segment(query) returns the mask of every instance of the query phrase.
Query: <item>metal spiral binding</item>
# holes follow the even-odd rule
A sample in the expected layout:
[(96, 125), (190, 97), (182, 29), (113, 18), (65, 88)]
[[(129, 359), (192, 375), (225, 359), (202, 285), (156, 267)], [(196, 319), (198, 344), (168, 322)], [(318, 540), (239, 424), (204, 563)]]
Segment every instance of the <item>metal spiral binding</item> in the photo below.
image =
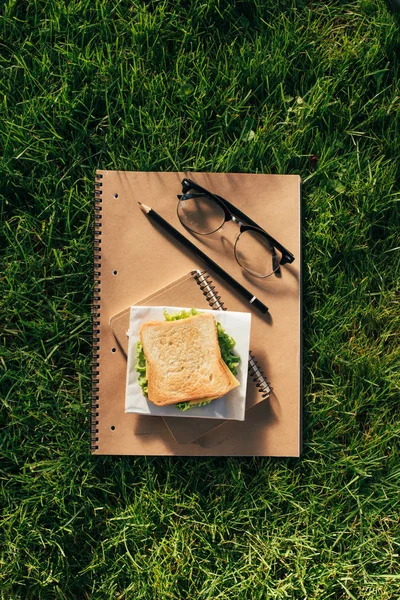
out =
[(259, 367), (255, 358), (251, 351), (249, 353), (249, 375), (252, 379), (258, 389), (259, 393), (261, 393), (264, 400), (268, 399), (271, 392), (271, 388), (262, 371)]
[[(193, 272), (194, 278), (199, 286), (211, 307), (215, 310), (227, 310), (218, 294), (214, 292), (215, 288), (212, 284), (209, 274), (205, 271), (195, 270)], [(254, 355), (249, 351), (249, 375), (256, 386), (263, 399), (264, 400), (268, 399), (271, 392), (271, 388), (263, 372), (259, 367)]]
[(224, 303), (221, 301), (221, 297), (214, 291), (216, 287), (211, 285), (210, 276), (204, 271), (197, 270), (192, 273), (194, 273), (194, 277), (196, 281), (213, 310), (228, 310), (224, 307)]
[(94, 188), (94, 291), (92, 309), (92, 390), (91, 413), (91, 451), (98, 450), (98, 444), (99, 390), (98, 386), (99, 380), (99, 354), (100, 348), (99, 344), (100, 322), (101, 262), (102, 205), (102, 181), (103, 175), (96, 173)]

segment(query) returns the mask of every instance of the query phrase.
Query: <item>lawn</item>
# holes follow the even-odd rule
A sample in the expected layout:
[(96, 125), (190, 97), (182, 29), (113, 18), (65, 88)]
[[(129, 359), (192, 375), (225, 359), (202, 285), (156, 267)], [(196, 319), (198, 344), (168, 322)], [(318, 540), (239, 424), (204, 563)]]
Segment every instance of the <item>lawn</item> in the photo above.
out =
[[(0, 130), (1, 270), (0, 274), (1, 478), (0, 591), (2, 600), (86, 599), (251, 600), (272, 599), (393, 600), (400, 597), (399, 454), (399, 299), (400, 17), (383, 0), (335, 1), (211, 0), (140, 2), (93, 0), (8, 0), (2, 4), (0, 20)], [(91, 457), (90, 428), (93, 185), (95, 168), (166, 171), (203, 171), (300, 174), (303, 180), (304, 302), (304, 450), (301, 459), (219, 459)]]

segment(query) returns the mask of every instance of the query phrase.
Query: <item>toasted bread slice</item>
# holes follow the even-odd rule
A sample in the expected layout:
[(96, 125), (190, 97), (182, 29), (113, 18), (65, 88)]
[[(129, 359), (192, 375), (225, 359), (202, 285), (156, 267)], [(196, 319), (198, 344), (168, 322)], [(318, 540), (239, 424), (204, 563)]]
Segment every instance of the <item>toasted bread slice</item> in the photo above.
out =
[[(240, 385), (239, 383), (233, 374), (229, 369), (223, 360), (223, 364), (230, 379), (232, 384), (232, 389)], [(210, 402), (213, 400), (217, 399), (219, 396), (216, 397), (203, 398), (196, 400), (192, 400), (191, 399), (190, 404), (194, 406), (194, 405), (199, 404), (205, 402)]]
[(163, 322), (155, 321), (146, 323), (141, 327), (140, 336), (147, 363), (148, 399), (158, 406), (165, 406), (181, 402), (189, 401), (197, 403), (207, 398), (219, 398), (240, 384), (232, 375), (222, 358), (219, 346), (216, 326), (214, 318), (211, 314), (202, 314), (180, 320)]

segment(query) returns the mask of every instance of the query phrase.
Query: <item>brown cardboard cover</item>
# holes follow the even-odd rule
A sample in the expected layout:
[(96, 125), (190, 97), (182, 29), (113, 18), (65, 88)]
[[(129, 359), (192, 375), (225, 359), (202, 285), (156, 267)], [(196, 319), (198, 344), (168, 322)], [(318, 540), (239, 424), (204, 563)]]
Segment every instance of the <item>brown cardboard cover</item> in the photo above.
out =
[[(184, 306), (188, 308), (210, 309), (210, 305), (195, 277), (197, 272), (191, 272), (137, 303), (146, 306)], [(164, 421), (174, 437), (180, 444), (192, 442), (224, 423), (225, 419), (212, 419), (190, 418), (186, 417), (166, 417)], [(128, 352), (128, 338), (127, 333), (130, 322), (130, 307), (110, 319), (110, 325), (118, 343), (118, 347), (126, 356)], [(256, 384), (249, 377), (246, 400), (246, 411), (257, 403), (263, 401), (266, 396), (259, 384), (259, 379), (257, 379), (258, 387), (253, 389), (249, 389)], [(219, 303), (223, 303), (218, 290), (214, 289), (212, 303), (218, 295), (220, 299)], [(207, 274), (203, 273), (202, 278), (207, 276), (209, 284), (214, 287), (213, 282)], [(253, 363), (257, 357), (252, 353)], [(255, 394), (255, 389), (260, 393)]]
[[(288, 175), (276, 175), (97, 171), (101, 178), (101, 267), (99, 325), (97, 427), (95, 454), (174, 455), (222, 456), (227, 455), (258, 456), (299, 456), (301, 449), (301, 312), (300, 177)], [(273, 388), (270, 398), (247, 411), (245, 422), (226, 422), (215, 430), (191, 443), (182, 445), (174, 439), (162, 418), (124, 413), (126, 362), (123, 352), (112, 352), (116, 341), (109, 325), (111, 317), (195, 268), (203, 269), (204, 265), (147, 218), (139, 209), (138, 201), (148, 204), (270, 307), (270, 313), (265, 316), (256, 311), (209, 269), (211, 276), (228, 310), (253, 312), (250, 345)], [(262, 281), (249, 276), (236, 264), (232, 247), (236, 225), (228, 222), (222, 232), (201, 239), (186, 232), (176, 214), (176, 194), (180, 193), (182, 177), (190, 177), (204, 187), (224, 197), (237, 206), (290, 250), (296, 257), (294, 264), (282, 266), (281, 277), (272, 276)]]

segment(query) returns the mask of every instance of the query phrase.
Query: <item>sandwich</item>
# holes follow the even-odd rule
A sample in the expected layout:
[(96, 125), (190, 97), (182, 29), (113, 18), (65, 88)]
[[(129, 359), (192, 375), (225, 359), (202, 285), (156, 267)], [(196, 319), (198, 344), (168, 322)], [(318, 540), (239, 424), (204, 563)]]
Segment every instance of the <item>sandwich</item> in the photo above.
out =
[(209, 402), (226, 394), (240, 384), (234, 376), (240, 358), (231, 352), (235, 342), (222, 328), (210, 313), (198, 313), (193, 308), (189, 314), (185, 311), (172, 317), (165, 313), (166, 321), (153, 321), (142, 324), (140, 331), (140, 342), (138, 342), (138, 361), (136, 368), (139, 373), (139, 382), (149, 401), (158, 406), (174, 405), (183, 410)]

